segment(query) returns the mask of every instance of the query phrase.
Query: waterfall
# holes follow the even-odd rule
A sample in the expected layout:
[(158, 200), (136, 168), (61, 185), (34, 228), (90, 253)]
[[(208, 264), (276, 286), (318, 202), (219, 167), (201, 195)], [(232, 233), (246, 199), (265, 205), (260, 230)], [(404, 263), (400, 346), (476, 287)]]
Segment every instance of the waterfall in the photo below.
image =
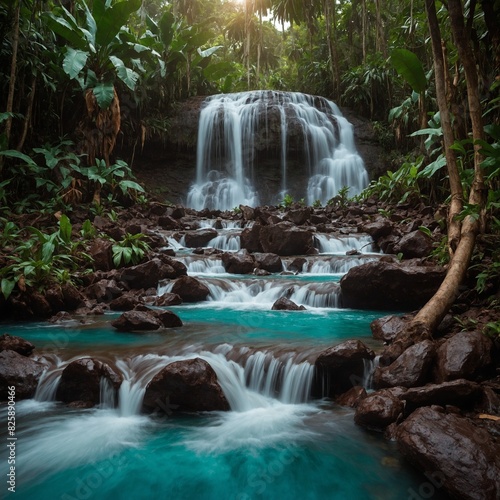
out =
[[(272, 148), (280, 155), (279, 170), (281, 192), (270, 193), (271, 197), (282, 196), (290, 189), (290, 176), (288, 170), (291, 146), (296, 157), (298, 149), (303, 152), (308, 187), (298, 197), (304, 197), (310, 206), (318, 199), (323, 205), (344, 187), (348, 187), (350, 197), (358, 194), (368, 185), (368, 176), (361, 158), (355, 148), (352, 127), (334, 103), (324, 98), (299, 93), (266, 91), (254, 91), (212, 96), (206, 99), (200, 114), (198, 133), (196, 179), (188, 194), (187, 205), (198, 210), (206, 208), (212, 209), (229, 210), (241, 204), (253, 206), (271, 201), (260, 197), (256, 189), (255, 168), (258, 164), (257, 151), (269, 150), (267, 143), (272, 143)], [(303, 143), (301, 148), (297, 148), (299, 141)]]

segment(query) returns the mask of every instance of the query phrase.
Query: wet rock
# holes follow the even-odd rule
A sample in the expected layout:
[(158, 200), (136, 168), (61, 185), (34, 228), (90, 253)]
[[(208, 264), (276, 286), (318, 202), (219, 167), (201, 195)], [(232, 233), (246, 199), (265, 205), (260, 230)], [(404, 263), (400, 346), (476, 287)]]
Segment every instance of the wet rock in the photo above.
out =
[(398, 335), (404, 330), (410, 317), (411, 316), (399, 316), (392, 315), (378, 318), (371, 322), (370, 326), (373, 338), (390, 343), (395, 340)]
[(304, 265), (307, 263), (307, 259), (306, 259), (302, 257), (297, 257), (287, 266), (287, 270), (293, 272), (301, 273), (304, 269)]
[(162, 324), (158, 318), (152, 313), (145, 311), (131, 310), (124, 313), (118, 318), (112, 321), (111, 325), (118, 330), (126, 332), (135, 331), (148, 331), (157, 330), (162, 327)]
[(217, 230), (210, 228), (205, 228), (194, 231), (188, 232), (185, 235), (185, 246), (189, 248), (206, 247), (209, 241), (218, 236)]
[(255, 267), (255, 262), (253, 256), (249, 254), (245, 250), (235, 253), (231, 253), (229, 252), (222, 254), (222, 261), (226, 272), (233, 274), (247, 274), (252, 273)]
[(250, 252), (263, 252), (261, 241), (260, 243), (260, 236), (262, 225), (257, 223), (249, 228), (245, 228), (242, 232), (240, 236), (240, 244), (242, 249), (245, 249)]
[(360, 401), (366, 397), (367, 397), (367, 393), (364, 387), (358, 386), (354, 386), (343, 394), (336, 398), (335, 402), (339, 405), (348, 407), (355, 408), (359, 405)]
[(315, 374), (312, 391), (314, 396), (321, 397), (330, 397), (342, 394), (354, 386), (361, 385), (364, 379), (365, 365), (374, 358), (374, 353), (370, 350), (359, 340), (349, 340), (340, 344), (322, 351), (315, 362)]
[(304, 208), (292, 209), (287, 211), (286, 215), (286, 219), (296, 225), (303, 225), (307, 223), (310, 218), (313, 210), (309, 207), (302, 207)]
[(169, 230), (181, 229), (182, 228), (181, 224), (177, 220), (170, 216), (166, 215), (167, 216), (160, 216), (158, 219), (158, 224), (162, 229)]
[(164, 328), (172, 328), (179, 327), (183, 326), (183, 323), (179, 316), (171, 311), (165, 310), (155, 310), (154, 312), (156, 316), (160, 321)]
[(93, 266), (95, 270), (108, 271), (114, 268), (113, 259), (112, 248), (113, 244), (110, 240), (98, 238), (93, 241), (93, 242), (88, 251), (89, 255), (93, 260)]
[(170, 292), (179, 295), (184, 302), (196, 302), (205, 300), (210, 292), (207, 286), (205, 285), (197, 279), (189, 276), (182, 276), (176, 280)]
[(275, 301), (272, 307), (272, 310), (279, 310), (284, 311), (282, 310), (291, 311), (297, 311), (306, 310), (306, 308), (302, 305), (298, 305), (289, 299), (285, 297), (281, 297)]
[(86, 288), (84, 292), (87, 297), (92, 300), (93, 299), (98, 301), (96, 302), (108, 302), (113, 300), (123, 294), (123, 290), (119, 288), (118, 283), (114, 280), (102, 279)]
[(435, 354), (435, 350), (434, 343), (428, 339), (413, 345), (407, 349), (392, 363), (386, 367), (379, 366), (376, 370), (374, 376), (374, 381), (377, 388), (401, 386), (402, 387), (415, 387), (423, 385), (430, 380), (430, 371)]
[(79, 401), (87, 402), (95, 404), (99, 404), (100, 400), (101, 384), (101, 379), (106, 379), (113, 389), (117, 391), (122, 381), (122, 377), (113, 371), (108, 364), (92, 358), (86, 357), (71, 362), (63, 371), (59, 385), (56, 394), (56, 399), (63, 402), (68, 403)]
[(391, 424), (397, 421), (404, 409), (404, 403), (388, 390), (380, 390), (367, 396), (360, 401), (357, 407), (354, 419), (356, 424), (371, 429), (382, 430)]
[(488, 337), (477, 331), (471, 332), (459, 332), (442, 344), (437, 351), (436, 366), (436, 380), (439, 382), (461, 378), (474, 379), (491, 365), (492, 357), (493, 342)]
[(399, 448), (404, 457), (427, 476), (437, 490), (441, 488), (454, 498), (477, 500), (492, 500), (500, 497), (500, 448), (497, 441), (485, 430), (479, 428), (469, 420), (453, 414), (444, 413), (441, 408), (419, 408), (397, 428), (396, 437)]
[(15, 394), (16, 400), (27, 399), (34, 397), (40, 377), (45, 369), (44, 365), (12, 350), (3, 350), (0, 354), (0, 401), (7, 401), (8, 395), (9, 387), (15, 386)]
[(111, 301), (109, 305), (110, 309), (116, 311), (129, 311), (135, 308), (141, 302), (140, 298), (136, 295), (132, 293), (126, 293)]
[(307, 254), (313, 247), (313, 242), (312, 233), (308, 230), (301, 229), (290, 225), (286, 223), (280, 223), (262, 227), (260, 233), (260, 241), (263, 253), (274, 253), (281, 256), (301, 255)]
[[(163, 256), (162, 259), (158, 258), (154, 258), (144, 263), (121, 270), (118, 279), (129, 289), (146, 289), (157, 286), (159, 281), (165, 279), (169, 279), (177, 277), (180, 273), (169, 263), (174, 260), (167, 256)], [(186, 267), (182, 265), (181, 273)]]
[(0, 336), (0, 352), (8, 350), (16, 352), (24, 356), (28, 356), (34, 351), (35, 347), (32, 343), (20, 337), (16, 336), (12, 336), (8, 334), (4, 334)]
[(433, 267), (395, 264), (387, 262), (377, 261), (363, 264), (353, 268), (340, 280), (343, 306), (348, 308), (385, 310), (396, 309), (411, 310), (423, 306), (433, 295), (440, 285), (445, 275), (445, 270), (440, 267)]
[(452, 405), (461, 408), (470, 408), (482, 396), (481, 386), (474, 382), (463, 379), (456, 380), (439, 384), (428, 384), (422, 387), (417, 387), (408, 389), (399, 397), (406, 401), (406, 408), (408, 413), (419, 407), (437, 405)]
[(370, 235), (375, 241), (382, 237), (387, 236), (392, 233), (393, 229), (393, 224), (387, 218), (379, 217), (375, 221), (362, 225), (362, 231)]
[(250, 221), (254, 220), (255, 215), (255, 211), (254, 208), (244, 205), (240, 205), (239, 208), (241, 212), (244, 221)]
[(405, 258), (418, 258), (427, 256), (433, 251), (433, 241), (431, 237), (419, 230), (415, 230), (403, 236), (394, 248), (394, 253), (402, 253)]
[(143, 402), (143, 411), (150, 412), (163, 412), (169, 414), (173, 411), (226, 411), (230, 409), (229, 404), (218, 382), (216, 373), (208, 362), (198, 358), (171, 363), (161, 370), (147, 385)]
[(172, 293), (164, 293), (163, 295), (156, 297), (155, 298), (152, 305), (161, 307), (179, 305), (182, 303), (182, 299), (179, 295)]
[(278, 255), (271, 253), (265, 253), (255, 252), (253, 256), (258, 267), (260, 269), (267, 271), (271, 273), (281, 272), (283, 269), (283, 265), (281, 259)]

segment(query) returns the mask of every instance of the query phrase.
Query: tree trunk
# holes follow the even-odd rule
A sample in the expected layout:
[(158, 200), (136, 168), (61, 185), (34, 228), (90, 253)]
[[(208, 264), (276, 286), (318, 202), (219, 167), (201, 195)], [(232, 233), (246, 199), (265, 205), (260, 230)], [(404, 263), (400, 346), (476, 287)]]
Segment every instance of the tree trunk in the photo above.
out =
[[(5, 128), (5, 140), (7, 149), (8, 149), (10, 141), (12, 126), (12, 118), (14, 98), (17, 69), (17, 57), (19, 41), (20, 19), (20, 15), (21, 1), (19, 0), (18, 1), (15, 7), (13, 32), (12, 39), (12, 51), (9, 86), (7, 101), (6, 112), (10, 114), (7, 118)], [(4, 156), (0, 156), (0, 174), (2, 173)]]
[[(463, 220), (459, 242), (450, 263), (446, 277), (436, 293), (414, 318), (412, 326), (421, 331), (433, 332), (442, 320), (458, 295), (459, 286), (465, 278), (475, 245), (475, 240), (480, 228), (480, 223), (478, 219), (469, 215)], [(484, 134), (477, 81), (477, 71), (469, 41), (466, 37), (466, 33), (462, 7), (460, 0), (448, 0), (451, 27), (465, 74), (470, 117), (472, 124), (474, 140), (483, 138)], [(482, 156), (479, 151), (479, 146), (475, 143), (475, 174), (469, 197), (469, 203), (477, 206), (478, 214), (483, 210), (485, 195), (484, 183), (481, 167)], [(426, 0), (426, 7), (430, 24), (435, 8), (434, 0)], [(437, 51), (442, 54), (441, 50)]]
[(434, 63), (436, 93), (443, 133), (443, 140), (449, 178), (451, 195), (451, 199), (448, 220), (448, 248), (451, 257), (460, 239), (461, 224), (456, 217), (461, 212), (463, 205), (463, 191), (458, 168), (455, 152), (451, 148), (454, 142), (453, 132), (446, 94), (445, 62), (443, 56), (441, 35), (434, 0), (426, 0), (425, 5), (431, 38)]
[(35, 74), (32, 79), (31, 88), (27, 110), (24, 119), (23, 130), (17, 146), (17, 151), (22, 151), (27, 135), (29, 127), (31, 120), (33, 110), (34, 100), (36, 89), (36, 80), (37, 78)]
[(324, 0), (323, 4), (326, 29), (327, 41), (329, 51), (330, 73), (331, 71), (332, 81), (333, 95), (335, 99), (339, 98), (340, 91), (339, 93), (340, 80), (338, 62), (338, 53), (336, 43), (336, 29), (335, 18), (336, 0), (331, 1), (329, 0)]

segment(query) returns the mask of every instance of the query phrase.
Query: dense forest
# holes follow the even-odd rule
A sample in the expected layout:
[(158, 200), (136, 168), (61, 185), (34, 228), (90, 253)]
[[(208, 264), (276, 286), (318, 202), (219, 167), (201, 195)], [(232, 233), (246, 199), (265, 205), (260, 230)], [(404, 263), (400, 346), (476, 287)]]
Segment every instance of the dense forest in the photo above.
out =
[[(500, 220), (494, 215), (500, 206), (499, 171), (500, 3), (492, 1), (449, 2), (337, 1), (188, 1), (130, 0), (118, 2), (99, 0), (24, 1), (0, 2), (0, 29), (2, 33), (1, 78), (0, 194), (4, 245), (17, 242), (19, 229), (9, 215), (43, 211), (69, 214), (75, 204), (92, 201), (95, 214), (103, 211), (102, 203), (123, 199), (146, 200), (142, 187), (131, 178), (131, 167), (118, 157), (119, 146), (141, 147), (152, 139), (166, 140), (171, 132), (169, 116), (177, 103), (189, 97), (262, 88), (299, 91), (324, 96), (372, 120), (373, 128), (387, 152), (387, 174), (373, 181), (365, 194), (396, 203), (426, 199), (433, 203), (449, 203), (447, 240), (442, 243), (441, 259), (457, 256), (439, 306), (422, 313), (421, 320), (433, 330), (453, 300), (470, 261), (477, 233), (498, 234)], [(19, 261), (2, 269), (2, 290), (5, 298), (31, 274), (35, 283), (45, 274), (43, 262), (34, 268), (19, 257)], [(500, 273), (498, 250), (488, 252), (493, 261), (486, 274), (495, 281)]]

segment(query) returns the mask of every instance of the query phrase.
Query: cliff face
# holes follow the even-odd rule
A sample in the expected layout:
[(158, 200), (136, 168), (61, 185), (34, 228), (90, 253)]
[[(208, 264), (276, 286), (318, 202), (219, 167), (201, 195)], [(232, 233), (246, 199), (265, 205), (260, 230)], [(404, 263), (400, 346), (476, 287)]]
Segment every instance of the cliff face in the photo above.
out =
[[(170, 128), (167, 143), (149, 141), (139, 155), (136, 151), (134, 163), (134, 173), (153, 191), (163, 194), (171, 201), (185, 203), (187, 193), (196, 176), (196, 159), (199, 119), (205, 97), (195, 97), (178, 104), (174, 113), (170, 118)], [(281, 188), (281, 112), (277, 106), (270, 104), (257, 118), (259, 122), (258, 132), (254, 133), (252, 150), (248, 150), (244, 153), (253, 159), (255, 185), (264, 203), (276, 203), (280, 201), (274, 199)], [(302, 186), (307, 185), (309, 174), (304, 157), (304, 142), (303, 129), (299, 121), (289, 110), (285, 110), (287, 121), (287, 173), (289, 193), (299, 200)], [(378, 177), (385, 169), (381, 158), (384, 150), (377, 142), (371, 123), (367, 120), (358, 117), (344, 108), (341, 112), (353, 125), (356, 146), (368, 172), (370, 179)]]

